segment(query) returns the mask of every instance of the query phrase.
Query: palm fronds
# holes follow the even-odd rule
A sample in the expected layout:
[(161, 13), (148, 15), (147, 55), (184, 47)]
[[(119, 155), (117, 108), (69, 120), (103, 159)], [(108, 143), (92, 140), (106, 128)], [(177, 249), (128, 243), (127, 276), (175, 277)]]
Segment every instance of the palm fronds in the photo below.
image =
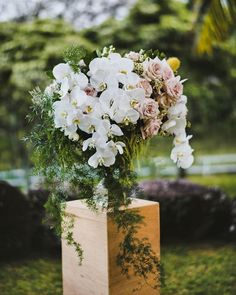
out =
[(234, 28), (236, 21), (236, 0), (195, 0), (195, 8), (197, 11), (197, 18), (195, 24), (196, 28), (196, 32), (195, 49), (198, 54), (206, 53), (211, 54), (214, 45), (227, 39), (230, 34)]

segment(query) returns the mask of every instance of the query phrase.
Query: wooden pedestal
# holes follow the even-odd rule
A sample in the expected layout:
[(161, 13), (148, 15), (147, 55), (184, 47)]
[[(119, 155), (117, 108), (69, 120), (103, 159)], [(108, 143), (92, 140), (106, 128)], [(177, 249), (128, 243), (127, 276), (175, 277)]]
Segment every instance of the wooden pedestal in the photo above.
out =
[[(64, 240), (62, 242), (62, 256), (63, 278), (63, 295), (132, 295), (136, 294), (141, 295), (158, 295), (160, 290), (155, 290), (145, 284), (140, 291), (134, 293), (133, 289), (137, 287), (139, 282), (144, 283), (139, 277), (133, 276), (129, 279), (125, 276), (121, 274), (121, 269), (116, 264), (116, 259), (119, 249), (119, 244), (122, 238), (121, 234), (118, 234), (116, 227), (109, 216), (109, 213), (103, 212), (99, 213), (95, 213), (89, 210), (83, 201), (75, 201), (67, 202), (66, 212), (73, 215), (75, 219), (74, 234), (76, 241), (80, 242), (84, 251), (84, 259), (81, 267), (78, 264), (78, 258), (72, 246), (68, 246)], [(159, 203), (144, 200), (134, 199), (129, 209), (133, 208), (138, 209), (141, 215), (145, 217), (145, 223), (140, 230), (139, 237), (147, 237), (152, 245), (153, 250), (160, 256), (160, 234), (159, 211)]]

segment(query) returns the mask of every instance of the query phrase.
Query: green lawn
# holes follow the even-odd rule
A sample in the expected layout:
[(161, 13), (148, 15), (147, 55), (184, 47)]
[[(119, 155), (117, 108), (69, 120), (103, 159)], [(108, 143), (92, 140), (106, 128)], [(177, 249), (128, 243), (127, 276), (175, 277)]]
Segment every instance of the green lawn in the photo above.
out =
[(193, 176), (188, 176), (188, 179), (193, 182), (208, 186), (217, 187), (221, 188), (224, 191), (231, 197), (236, 197), (236, 174), (222, 174), (220, 175), (212, 175), (200, 176), (191, 175)]
[[(164, 263), (166, 276), (166, 285), (162, 290), (162, 295), (235, 295), (236, 285), (235, 269), (236, 263), (236, 246), (232, 245), (219, 246), (218, 245), (207, 245), (189, 246), (185, 245), (169, 246), (162, 247), (162, 262)], [(0, 295), (62, 295), (61, 282), (61, 263), (59, 259), (45, 258), (35, 258), (25, 260), (20, 262), (4, 264), (0, 265)]]

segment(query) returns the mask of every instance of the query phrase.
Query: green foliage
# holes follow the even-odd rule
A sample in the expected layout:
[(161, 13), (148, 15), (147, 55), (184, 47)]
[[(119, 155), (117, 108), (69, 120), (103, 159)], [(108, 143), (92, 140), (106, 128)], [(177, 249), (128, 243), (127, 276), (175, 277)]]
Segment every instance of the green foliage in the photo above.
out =
[(193, 182), (203, 185), (211, 187), (216, 187), (220, 188), (225, 192), (232, 198), (236, 198), (236, 175), (234, 174), (221, 174), (219, 175), (213, 175), (195, 176), (197, 175), (188, 176), (188, 179), (192, 181)]
[(34, 258), (23, 261), (1, 265), (0, 266), (0, 291), (1, 295), (36, 295), (40, 294), (45, 295), (62, 295), (61, 261), (56, 259), (48, 258), (41, 259), (43, 258), (34, 257)]
[[(152, 249), (152, 247), (147, 238), (143, 238), (141, 239), (137, 237), (138, 232), (141, 226), (144, 221), (142, 216), (136, 211), (121, 211), (119, 215), (114, 217), (118, 227), (118, 231), (120, 231), (124, 234), (124, 238), (120, 245), (120, 251), (117, 257), (117, 263), (121, 268), (123, 274), (129, 277), (130, 273), (134, 273), (134, 274), (142, 277), (145, 283), (149, 285), (154, 288), (160, 288), (160, 282), (164, 283), (163, 272), (161, 278), (160, 271), (160, 263), (159, 259), (156, 254)], [(140, 284), (133, 290), (138, 292), (142, 287), (142, 283), (138, 283)], [(150, 281), (151, 275), (152, 277)]]
[[(162, 295), (197, 295), (201, 294), (208, 295), (234, 295), (236, 282), (235, 277), (236, 251), (235, 245), (223, 245), (174, 245), (162, 247), (162, 261), (165, 265), (166, 276), (168, 284), (160, 290)], [(0, 289), (1, 295), (38, 295), (39, 293), (43, 295), (62, 295), (61, 268), (61, 261), (50, 258), (41, 259), (36, 257), (34, 259), (30, 259), (19, 262), (4, 264), (0, 265)]]
[(80, 61), (81, 60), (86, 57), (86, 49), (80, 46), (73, 46), (71, 47), (65, 51), (64, 56), (64, 61), (69, 64), (73, 69), (75, 71), (79, 70), (78, 69), (78, 65)]
[(1, 157), (1, 169), (22, 167), (29, 166), (27, 153), (24, 144), (21, 139), (28, 133), (31, 127), (25, 118), (30, 111), (30, 96), (28, 92), (37, 85), (43, 88), (48, 82), (48, 78), (44, 73), (58, 63), (63, 53), (69, 45), (78, 44), (83, 46), (87, 49), (91, 49), (94, 47), (92, 43), (82, 37), (72, 29), (72, 27), (61, 20), (36, 20), (32, 22), (22, 23), (0, 23), (0, 36), (1, 40), (0, 57), (0, 84), (2, 85), (0, 95), (1, 104), (0, 109), (1, 118), (0, 127), (0, 152), (3, 157)]
[(179, 295), (197, 295), (201, 294), (208, 295), (233, 295), (235, 292), (235, 286), (236, 282), (235, 275), (236, 250), (234, 245), (220, 246), (211, 246), (207, 245), (193, 246), (184, 246), (181, 245), (177, 246), (171, 246), (164, 248), (163, 247), (162, 258), (165, 264), (166, 278), (169, 284), (161, 290), (163, 295), (170, 295), (174, 294)]
[[(92, 40), (102, 46), (113, 43), (115, 47), (121, 50), (135, 50), (153, 48), (159, 48), (159, 50), (165, 52), (167, 56), (176, 56), (180, 58), (182, 65), (179, 72), (181, 76), (189, 78), (184, 84), (184, 92), (189, 98), (188, 104), (189, 110), (189, 119), (192, 123), (192, 131), (197, 139), (201, 138), (207, 140), (211, 133), (211, 139), (216, 138), (216, 147), (226, 141), (230, 142), (234, 133), (234, 127), (236, 123), (235, 108), (236, 110), (236, 100), (233, 98), (236, 96), (235, 77), (236, 70), (235, 68), (236, 60), (235, 43), (236, 37), (235, 32), (232, 36), (225, 44), (215, 47), (212, 56), (195, 56), (193, 51), (194, 37), (194, 31), (193, 24), (196, 14), (185, 4), (180, 1), (171, 0), (171, 1), (139, 0), (134, 6), (126, 19), (121, 22), (110, 19), (98, 27), (85, 30), (82, 34), (85, 38)], [(235, 149), (235, 142), (228, 145), (234, 145)], [(157, 143), (157, 138), (153, 140)], [(157, 154), (154, 149), (153, 153)]]
[[(67, 241), (67, 244), (73, 246), (78, 254), (79, 264), (82, 264), (83, 254), (83, 250), (78, 242), (74, 239), (73, 232), (74, 221), (72, 216), (67, 215), (65, 208), (65, 203), (69, 195), (73, 194), (86, 201), (88, 206), (93, 210), (97, 210), (99, 206), (96, 197), (98, 183), (103, 183), (104, 187), (107, 191), (107, 195), (104, 196), (102, 202), (111, 215), (113, 221), (117, 224), (118, 230), (124, 234), (124, 242), (120, 244), (120, 253), (117, 253), (118, 257), (118, 263), (121, 267), (121, 272), (128, 275), (131, 269), (137, 276), (141, 276), (148, 283), (150, 274), (154, 276), (154, 281), (151, 285), (155, 289), (159, 287), (160, 267), (158, 258), (153, 251), (150, 244), (147, 239), (139, 239), (135, 236), (138, 232), (139, 225), (142, 221), (142, 217), (136, 212), (119, 210), (123, 206), (128, 206), (132, 201), (132, 196), (138, 197), (138, 187), (136, 181), (136, 175), (131, 171), (133, 161), (138, 155), (143, 145), (143, 142), (139, 128), (135, 128), (132, 124), (126, 128), (125, 134), (120, 138), (126, 145), (123, 155), (118, 155), (115, 164), (109, 167), (100, 166), (96, 169), (88, 166), (88, 160), (91, 155), (92, 151), (82, 152), (82, 145), (84, 140), (87, 139), (87, 134), (79, 129), (77, 130), (79, 137), (78, 141), (72, 141), (60, 130), (54, 126), (53, 113), (53, 103), (59, 99), (58, 94), (54, 94), (50, 95), (46, 92), (42, 92), (38, 88), (31, 92), (33, 105), (31, 114), (27, 117), (34, 123), (34, 127), (28, 139), (34, 149), (33, 158), (35, 165), (35, 170), (39, 175), (44, 176), (51, 194), (45, 206), (48, 214), (48, 220), (53, 228)], [(79, 63), (81, 58), (86, 59), (88, 53), (82, 48), (73, 46), (65, 52), (65, 61), (72, 65), (75, 72), (79, 70)], [(114, 48), (110, 47), (103, 50), (100, 54), (104, 55)], [(153, 55), (152, 50), (143, 54)]]

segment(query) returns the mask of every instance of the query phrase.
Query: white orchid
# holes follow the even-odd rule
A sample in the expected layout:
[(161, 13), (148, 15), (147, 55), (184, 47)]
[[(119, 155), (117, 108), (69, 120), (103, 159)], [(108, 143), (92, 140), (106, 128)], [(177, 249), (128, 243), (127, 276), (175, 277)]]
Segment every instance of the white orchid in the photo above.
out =
[(114, 121), (119, 124), (121, 123), (127, 125), (131, 124), (129, 123), (136, 124), (140, 116), (138, 112), (135, 110), (131, 108), (127, 109), (128, 108), (121, 108), (123, 107), (119, 108), (113, 118)]
[(173, 163), (177, 163), (177, 166), (181, 168), (185, 169), (189, 168), (192, 164), (194, 160), (194, 158), (192, 154), (193, 150), (190, 146), (188, 142), (186, 142), (184, 143), (178, 144), (172, 149), (171, 154), (171, 159), (175, 162)]
[(116, 78), (115, 74), (115, 70), (111, 65), (111, 64), (108, 58), (103, 57), (101, 58), (96, 58), (91, 61), (89, 65), (89, 70), (88, 74), (90, 75), (90, 84), (98, 91), (103, 91), (108, 88), (118, 88), (118, 81)]
[(187, 123), (186, 118), (184, 117), (182, 118), (176, 118), (170, 119), (167, 121), (161, 126), (162, 130), (174, 135), (179, 135), (183, 133), (186, 127)]
[(91, 166), (95, 168), (96, 168), (99, 166), (103, 166), (108, 167), (114, 164), (115, 162), (115, 154), (113, 153), (111, 148), (107, 145), (103, 148), (97, 148), (97, 149), (94, 155), (89, 158), (88, 163)]
[(137, 84), (140, 79), (140, 78), (137, 74), (133, 72), (134, 66), (134, 64), (132, 60), (128, 58), (123, 57), (122, 58), (120, 54), (116, 53), (112, 53), (107, 57), (110, 59), (112, 66), (117, 73), (117, 77), (118, 81), (124, 85), (126, 87), (133, 86)]
[[(144, 127), (146, 132), (155, 136), (157, 128), (175, 136), (174, 145), (171, 154), (171, 158), (179, 167), (188, 168), (193, 162), (192, 150), (189, 144), (190, 136), (186, 136), (187, 97), (182, 94), (182, 81), (176, 76), (166, 60), (157, 58), (152, 59), (144, 57), (143, 52), (137, 53), (131, 52), (127, 55), (122, 56), (113, 50), (104, 50), (102, 56), (91, 60), (88, 64), (88, 73), (77, 72), (67, 63), (61, 63), (54, 67), (53, 72), (55, 79), (45, 90), (45, 94), (56, 98), (59, 93), (59, 100), (53, 103), (54, 126), (59, 129), (72, 141), (82, 140), (82, 151), (84, 152), (88, 149), (94, 149), (94, 153), (88, 160), (89, 165), (95, 168), (101, 165), (108, 167), (114, 164), (116, 156), (124, 153), (125, 143), (121, 141), (116, 141), (118, 137), (124, 136), (126, 125), (137, 125), (141, 134)], [(176, 99), (164, 109), (158, 103), (158, 98), (160, 94), (167, 95), (173, 94)], [(166, 93), (159, 93), (151, 82), (159, 78), (165, 81), (165, 86), (161, 91)], [(134, 66), (136, 61), (141, 59), (145, 73), (139, 76), (135, 71)], [(86, 69), (87, 65), (80, 63), (79, 67)]]
[(73, 71), (72, 70), (70, 66), (68, 65), (70, 64), (65, 63), (61, 63), (57, 65), (53, 68), (53, 75), (55, 78), (57, 82), (61, 82), (64, 78), (68, 78)]
[(83, 142), (83, 145), (82, 150), (85, 151), (89, 148), (105, 148), (106, 146), (106, 142), (108, 138), (103, 136), (97, 132), (94, 132), (92, 136)]
[(111, 140), (111, 141), (108, 142), (108, 144), (114, 154), (117, 155), (117, 153), (122, 154), (123, 154), (125, 145), (123, 142), (119, 141), (115, 142)]
[(135, 89), (127, 90), (126, 93), (128, 95), (130, 104), (131, 107), (135, 107), (138, 103), (145, 101), (145, 90), (142, 88), (133, 88)]
[(68, 63), (61, 63), (54, 67), (53, 72), (56, 82), (60, 84), (60, 89), (59, 93), (62, 98), (66, 95), (68, 94), (69, 90), (71, 90), (76, 86), (80, 88), (80, 89), (84, 89), (88, 84), (88, 79), (86, 75), (80, 72), (81, 73), (75, 73)]
[(114, 124), (111, 124), (109, 120), (108, 119), (104, 119), (103, 121), (102, 119), (99, 125), (96, 130), (97, 130), (97, 132), (106, 136), (109, 138), (111, 138), (115, 136), (122, 136), (123, 134), (122, 130), (121, 129), (118, 125)]
[(66, 127), (68, 124), (68, 116), (72, 114), (70, 113), (74, 113), (74, 109), (72, 105), (71, 105), (69, 101), (64, 99), (64, 100), (57, 101), (53, 103), (54, 115), (54, 119), (55, 127), (58, 128)]

